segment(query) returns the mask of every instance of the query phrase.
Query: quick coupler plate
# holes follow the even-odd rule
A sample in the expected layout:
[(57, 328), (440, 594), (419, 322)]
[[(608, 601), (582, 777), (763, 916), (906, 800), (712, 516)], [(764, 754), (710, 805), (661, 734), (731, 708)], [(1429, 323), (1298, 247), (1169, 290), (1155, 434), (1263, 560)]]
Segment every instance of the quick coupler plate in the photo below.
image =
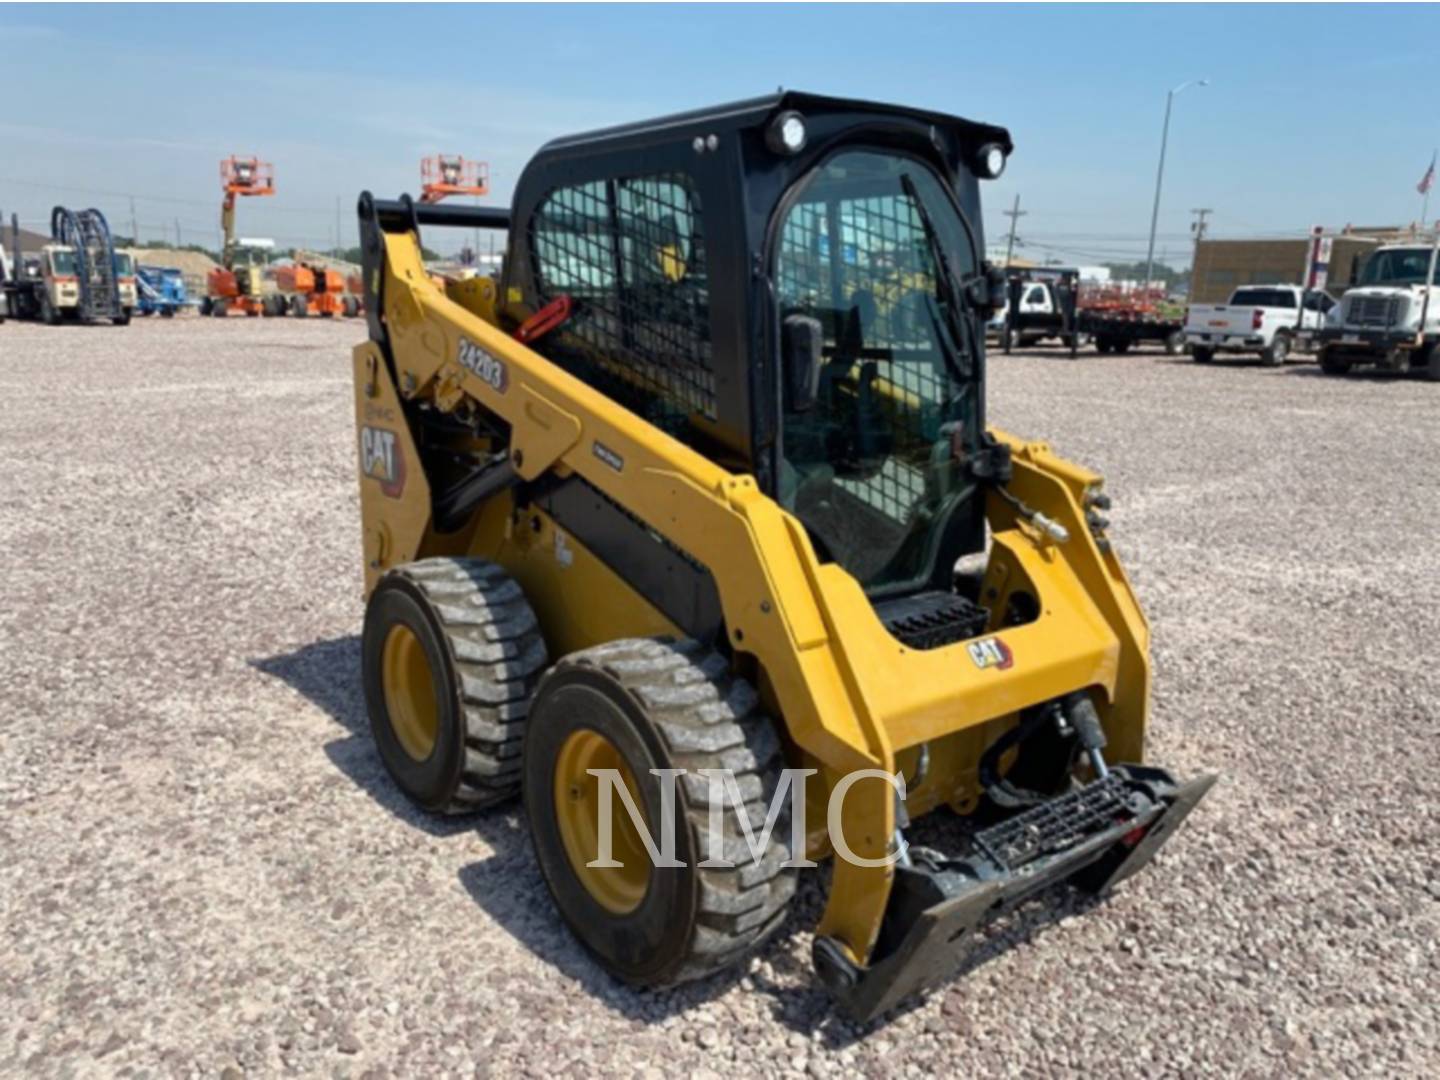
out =
[(1103, 893), (1144, 866), (1217, 780), (1209, 774), (1180, 785), (1165, 770), (1124, 764), (1111, 769), (1105, 778), (1030, 808), (974, 834), (965, 853), (953, 858), (915, 850), (910, 865), (898, 865), (887, 911), (869, 966), (861, 970), (848, 962), (829, 939), (816, 939), (816, 970), (855, 1020), (865, 1023), (898, 1004), (909, 995), (943, 980), (961, 966), (976, 929), (1050, 886), (1064, 882), (1090, 893)]

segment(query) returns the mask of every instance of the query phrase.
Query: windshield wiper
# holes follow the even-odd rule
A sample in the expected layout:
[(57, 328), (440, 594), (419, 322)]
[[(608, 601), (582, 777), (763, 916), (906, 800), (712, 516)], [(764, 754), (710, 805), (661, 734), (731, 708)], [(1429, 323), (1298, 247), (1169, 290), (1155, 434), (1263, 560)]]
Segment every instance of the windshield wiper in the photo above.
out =
[(975, 355), (973, 337), (962, 313), (960, 288), (955, 278), (934, 224), (913, 180), (908, 173), (901, 173), (900, 180), (903, 189), (912, 202), (922, 227), (936, 271), (937, 286), (946, 316), (943, 322), (936, 316), (934, 297), (927, 297), (929, 313), (947, 365), (958, 380), (965, 382), (971, 377)]

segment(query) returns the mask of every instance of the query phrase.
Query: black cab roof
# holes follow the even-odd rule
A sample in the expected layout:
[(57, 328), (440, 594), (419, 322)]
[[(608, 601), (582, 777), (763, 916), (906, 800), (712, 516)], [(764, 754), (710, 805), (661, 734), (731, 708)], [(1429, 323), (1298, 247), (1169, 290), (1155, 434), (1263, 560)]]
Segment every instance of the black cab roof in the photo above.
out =
[(833, 97), (798, 91), (781, 91), (767, 95), (562, 137), (546, 142), (537, 153), (536, 158), (563, 154), (573, 150), (589, 150), (602, 143), (609, 147), (646, 145), (657, 141), (760, 127), (781, 111), (794, 109), (804, 115), (846, 113), (919, 121), (947, 130), (966, 143), (999, 143), (1007, 155), (1014, 149), (1007, 129), (940, 112), (871, 101)]

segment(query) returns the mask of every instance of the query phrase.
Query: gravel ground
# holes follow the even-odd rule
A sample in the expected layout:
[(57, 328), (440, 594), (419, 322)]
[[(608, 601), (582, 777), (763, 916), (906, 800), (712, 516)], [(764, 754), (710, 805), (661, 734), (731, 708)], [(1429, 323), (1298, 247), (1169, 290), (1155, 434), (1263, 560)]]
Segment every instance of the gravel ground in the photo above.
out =
[(439, 823), (412, 812), (387, 782), (371, 749), (357, 683), (361, 577), (347, 355), (357, 324), (187, 319), (111, 329), (0, 326), (0, 544), (10, 557), (0, 612), (0, 924), (0, 1075), (466, 1074), (1022, 1074), (1435, 1075), (1440, 1066), (1440, 666), (1440, 594), (1434, 510), (1440, 498), (1440, 388), (1411, 380), (1322, 378), (1313, 366), (1199, 365), (1155, 355), (1081, 359), (1019, 354), (992, 363), (993, 418), (1105, 472), (1116, 502), (1113, 531), (1155, 629), (1154, 758), (1185, 774), (1218, 769), (1225, 779), (1149, 871), (1092, 911), (1068, 905), (1057, 922), (1028, 913), (985, 945), (980, 965), (890, 1022), (862, 1032), (835, 1018), (809, 970), (810, 931), (822, 899), (809, 881), (789, 928), (742, 974), (656, 995), (622, 990), (580, 952), (551, 910), (517, 811)]

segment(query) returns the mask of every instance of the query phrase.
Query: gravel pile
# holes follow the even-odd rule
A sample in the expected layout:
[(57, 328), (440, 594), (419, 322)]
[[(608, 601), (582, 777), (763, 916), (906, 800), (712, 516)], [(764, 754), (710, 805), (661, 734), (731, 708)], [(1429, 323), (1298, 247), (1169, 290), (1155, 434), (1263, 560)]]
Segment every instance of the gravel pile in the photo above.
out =
[(1308, 363), (1278, 369), (1142, 355), (1071, 360), (1036, 352), (992, 361), (993, 420), (1105, 472), (1115, 501), (1113, 533), (1154, 627), (1153, 757), (1183, 774), (1218, 769), (1225, 779), (1148, 872), (1092, 911), (1068, 900), (1057, 922), (1027, 913), (992, 938), (969, 974), (868, 1032), (837, 1019), (810, 975), (810, 930), (822, 900), (815, 880), (804, 883), (793, 924), (744, 973), (657, 995), (615, 985), (570, 940), (549, 903), (517, 811), (439, 822), (415, 814), (389, 785), (371, 748), (357, 682), (362, 588), (348, 361), (359, 323), (185, 319), (104, 329), (0, 326), (0, 547), (7, 555), (0, 622), (0, 1075), (424, 1075), (1055, 1074), (1434, 1075), (1440, 1068), (1440, 576), (1435, 509), (1440, 503), (1440, 388), (1407, 379), (1325, 379)]

